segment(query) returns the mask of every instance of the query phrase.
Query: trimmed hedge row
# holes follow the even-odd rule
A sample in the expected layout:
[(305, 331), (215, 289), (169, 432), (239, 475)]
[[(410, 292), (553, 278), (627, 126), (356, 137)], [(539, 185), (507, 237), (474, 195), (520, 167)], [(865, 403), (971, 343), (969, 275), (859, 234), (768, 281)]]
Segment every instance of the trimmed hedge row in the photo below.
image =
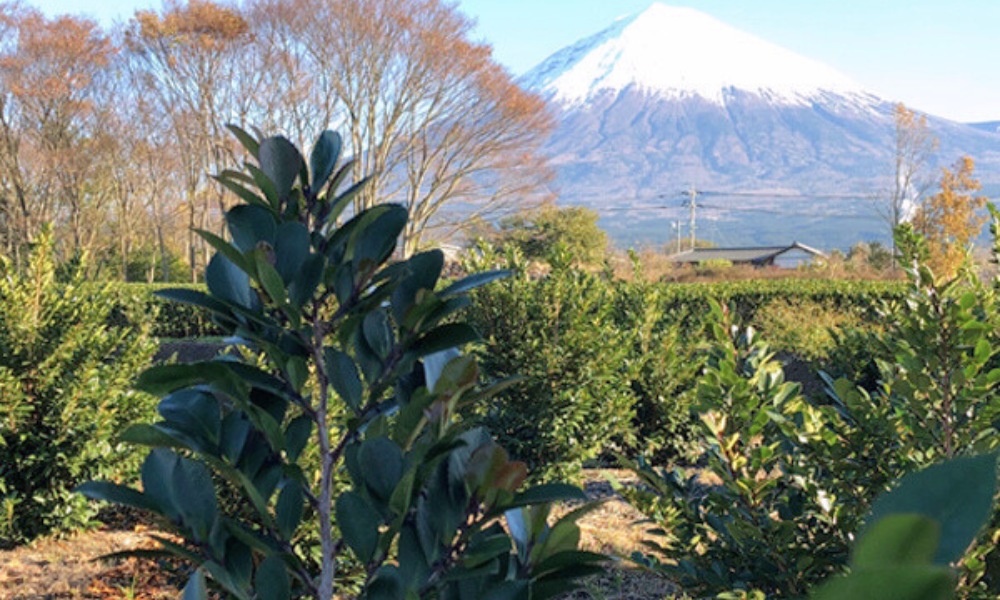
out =
[[(690, 312), (698, 307), (704, 307), (698, 314), (704, 314), (708, 309), (707, 299), (712, 298), (733, 308), (739, 321), (752, 322), (759, 309), (777, 300), (817, 303), (829, 308), (869, 316), (882, 302), (900, 300), (906, 295), (906, 283), (901, 281), (864, 281), (787, 279), (783, 280), (744, 281), (711, 283), (663, 284), (662, 305), (664, 312)], [(636, 284), (623, 284), (629, 286)]]
[[(707, 309), (709, 297), (734, 307), (739, 320), (750, 323), (760, 308), (776, 300), (815, 302), (828, 307), (868, 316), (881, 302), (901, 299), (906, 291), (904, 282), (814, 280), (794, 280), (790, 279), (712, 283), (657, 284), (663, 315), (667, 318), (678, 315), (702, 315)], [(151, 315), (156, 321), (152, 335), (168, 338), (192, 338), (218, 336), (223, 333), (199, 310), (188, 306), (161, 300), (153, 294), (158, 290), (172, 288), (205, 289), (201, 284), (154, 284), (120, 283), (110, 287), (120, 307), (113, 312), (114, 325), (128, 324), (130, 314)], [(652, 285), (617, 282), (620, 310), (628, 310), (628, 297), (639, 286)]]
[(151, 335), (162, 338), (199, 338), (224, 335), (221, 331), (200, 308), (163, 300), (154, 294), (157, 290), (183, 288), (204, 291), (206, 286), (199, 284), (163, 284), (115, 283), (110, 286), (109, 293), (115, 298), (116, 306), (112, 313), (110, 324), (116, 326), (130, 325), (134, 314), (155, 320)]

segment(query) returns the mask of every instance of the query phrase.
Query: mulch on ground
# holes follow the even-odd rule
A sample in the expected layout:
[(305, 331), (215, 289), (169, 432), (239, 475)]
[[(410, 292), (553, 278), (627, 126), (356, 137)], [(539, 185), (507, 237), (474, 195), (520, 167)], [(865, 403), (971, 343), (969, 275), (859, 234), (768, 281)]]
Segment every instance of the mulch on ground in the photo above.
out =
[(0, 551), (0, 600), (108, 599), (151, 600), (177, 598), (179, 579), (167, 565), (149, 559), (129, 558), (103, 562), (100, 557), (108, 554), (129, 550), (154, 548), (156, 543), (148, 537), (144, 527), (140, 526), (130, 530), (101, 529), (79, 533), (65, 538), (48, 538), (9, 551)]

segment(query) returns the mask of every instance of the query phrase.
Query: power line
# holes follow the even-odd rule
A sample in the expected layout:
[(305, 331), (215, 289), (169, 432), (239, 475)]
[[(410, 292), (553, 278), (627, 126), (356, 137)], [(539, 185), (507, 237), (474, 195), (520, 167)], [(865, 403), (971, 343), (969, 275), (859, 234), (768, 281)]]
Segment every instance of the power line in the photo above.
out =
[(743, 207), (722, 207), (707, 205), (701, 205), (701, 207), (706, 209), (727, 212), (745, 212), (763, 214), (769, 214), (781, 216), (789, 216), (812, 217), (819, 219), (845, 219), (860, 220), (877, 219), (878, 215), (855, 215), (833, 214), (818, 214), (814, 212), (797, 212), (774, 209)]
[(847, 194), (805, 194), (774, 192), (734, 192), (712, 191), (698, 190), (699, 194), (707, 196), (736, 197), (782, 198), (783, 199), (836, 199), (867, 200), (872, 198), (869, 196), (857, 194), (853, 195)]
[[(774, 209), (743, 207), (723, 207), (699, 203), (696, 207), (708, 210), (724, 212), (745, 212), (786, 216), (814, 217), (824, 219), (851, 219), (855, 220), (878, 219), (878, 215), (853, 215), (831, 214), (818, 214), (814, 212), (793, 212)], [(672, 205), (649, 205), (645, 206), (625, 207), (593, 207), (592, 209), (599, 213), (613, 213), (659, 211), (678, 211), (686, 207)]]

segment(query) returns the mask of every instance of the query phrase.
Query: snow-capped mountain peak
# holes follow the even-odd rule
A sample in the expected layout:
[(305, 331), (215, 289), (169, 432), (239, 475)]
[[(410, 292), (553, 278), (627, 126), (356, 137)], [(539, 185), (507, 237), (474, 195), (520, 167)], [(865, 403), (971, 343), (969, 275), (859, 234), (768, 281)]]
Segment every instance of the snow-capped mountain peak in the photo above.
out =
[(680, 98), (696, 95), (715, 103), (724, 103), (726, 95), (735, 90), (757, 94), (772, 100), (799, 103), (822, 92), (831, 92), (843, 95), (865, 94), (863, 89), (836, 70), (727, 25), (697, 10), (656, 3), (637, 15), (620, 19), (604, 30), (556, 53), (526, 75), (522, 84), (553, 100), (573, 104), (584, 102), (605, 91), (617, 92), (632, 87), (660, 96)]

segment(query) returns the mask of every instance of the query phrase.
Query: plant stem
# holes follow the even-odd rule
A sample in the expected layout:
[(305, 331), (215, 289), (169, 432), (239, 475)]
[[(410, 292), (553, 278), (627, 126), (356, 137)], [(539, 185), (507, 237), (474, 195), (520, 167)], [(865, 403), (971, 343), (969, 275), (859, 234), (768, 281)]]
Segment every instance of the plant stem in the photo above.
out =
[(332, 503), (332, 478), (336, 460), (330, 451), (331, 447), (328, 423), (329, 379), (326, 371), (323, 350), (324, 327), (317, 310), (313, 319), (313, 336), (312, 351), (316, 367), (318, 387), (318, 406), (316, 412), (316, 420), (320, 448), (321, 472), (318, 509), (322, 555), (320, 581), (318, 596), (319, 600), (329, 600), (333, 598), (337, 551), (334, 543), (332, 527), (333, 508)]

